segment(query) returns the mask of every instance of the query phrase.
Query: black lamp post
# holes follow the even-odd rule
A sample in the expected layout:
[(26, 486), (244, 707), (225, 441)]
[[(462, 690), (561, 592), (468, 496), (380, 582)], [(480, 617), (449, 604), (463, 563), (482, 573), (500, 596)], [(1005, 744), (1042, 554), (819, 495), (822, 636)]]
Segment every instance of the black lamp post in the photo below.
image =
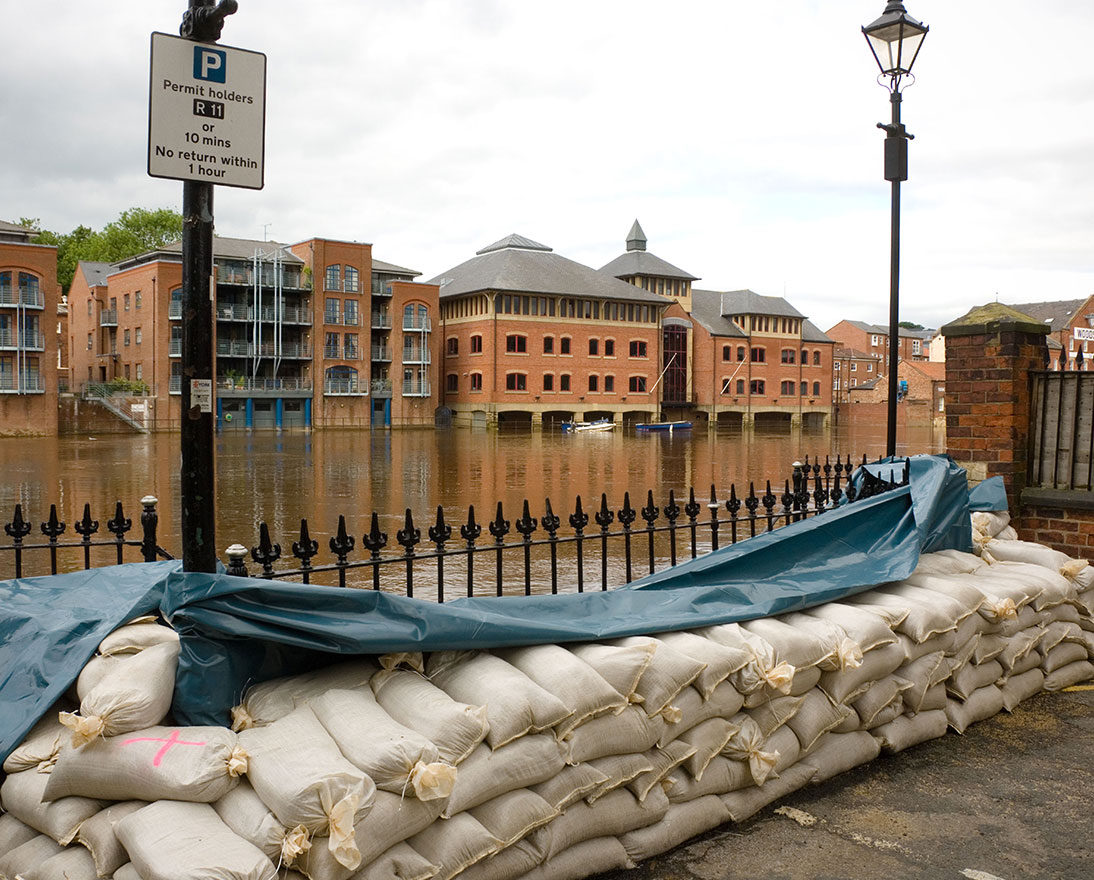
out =
[(862, 30), (880, 70), (879, 82), (889, 90), (892, 113), (891, 124), (878, 123), (878, 127), (886, 131), (884, 158), (884, 178), (892, 183), (891, 222), (891, 257), (887, 437), (887, 456), (894, 456), (896, 449), (897, 374), (899, 347), (899, 241), (900, 219), (900, 182), (907, 179), (908, 140), (915, 137), (907, 132), (900, 119), (901, 91), (905, 77), (914, 82), (911, 70), (928, 30), (927, 26), (909, 16), (900, 0), (889, 0), (882, 15)]

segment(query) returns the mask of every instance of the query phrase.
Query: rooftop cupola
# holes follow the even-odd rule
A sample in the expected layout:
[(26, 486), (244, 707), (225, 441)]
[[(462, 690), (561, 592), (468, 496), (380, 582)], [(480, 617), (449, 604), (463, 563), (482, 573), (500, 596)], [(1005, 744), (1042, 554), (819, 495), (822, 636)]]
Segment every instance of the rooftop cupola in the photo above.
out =
[(626, 241), (626, 248), (628, 252), (635, 251), (646, 251), (647, 239), (644, 232), (636, 218), (631, 228)]

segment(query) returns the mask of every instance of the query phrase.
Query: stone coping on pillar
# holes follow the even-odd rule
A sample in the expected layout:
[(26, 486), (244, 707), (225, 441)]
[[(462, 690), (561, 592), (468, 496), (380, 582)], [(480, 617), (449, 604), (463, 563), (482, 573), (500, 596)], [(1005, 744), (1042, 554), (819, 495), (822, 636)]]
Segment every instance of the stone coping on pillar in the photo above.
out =
[(979, 335), (991, 335), (1001, 332), (1021, 332), (1046, 335), (1051, 331), (1049, 326), (1002, 303), (994, 302), (974, 308), (960, 318), (941, 327), (940, 333), (945, 337), (953, 337)]

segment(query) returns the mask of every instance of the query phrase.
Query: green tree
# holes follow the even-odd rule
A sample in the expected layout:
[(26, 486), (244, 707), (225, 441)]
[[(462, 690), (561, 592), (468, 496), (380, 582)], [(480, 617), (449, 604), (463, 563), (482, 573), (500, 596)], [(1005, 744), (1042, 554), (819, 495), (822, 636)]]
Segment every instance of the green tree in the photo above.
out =
[[(182, 238), (182, 215), (167, 208), (155, 209), (131, 208), (122, 212), (117, 219), (107, 224), (100, 232), (83, 225), (64, 235), (44, 229), (35, 239), (37, 243), (57, 245), (58, 249), (58, 279), (64, 293), (68, 292), (78, 264), (81, 260), (105, 262), (114, 262), (160, 248)], [(37, 219), (22, 218), (19, 223), (28, 228), (39, 228)]]
[(900, 321), (898, 324), (899, 327), (910, 330), (921, 330), (925, 329), (922, 325), (913, 322), (907, 321)]

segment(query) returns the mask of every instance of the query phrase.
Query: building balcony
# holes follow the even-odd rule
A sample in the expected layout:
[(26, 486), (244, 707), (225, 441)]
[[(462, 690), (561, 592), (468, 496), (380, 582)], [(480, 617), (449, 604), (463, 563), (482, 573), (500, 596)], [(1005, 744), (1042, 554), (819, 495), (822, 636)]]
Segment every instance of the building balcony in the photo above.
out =
[(46, 391), (44, 378), (37, 373), (27, 372), (22, 372), (17, 376), (12, 373), (0, 373), (0, 393), (11, 394), (38, 394)]
[(182, 345), (181, 339), (170, 339), (168, 347), (168, 353), (169, 357), (180, 357)]
[(404, 381), (402, 388), (402, 396), (430, 397), (431, 393), (431, 383), (427, 380), (415, 380), (408, 382)]
[(341, 315), (337, 312), (332, 312), (328, 311), (324, 313), (324, 323), (337, 325), (341, 324)]
[(300, 344), (282, 344), (279, 352), (273, 342), (264, 342), (256, 346), (247, 341), (218, 340), (216, 344), (216, 353), (218, 357), (278, 357), (296, 359), (309, 359), (313, 356), (311, 346)]
[[(278, 312), (272, 307), (264, 307), (256, 312), (252, 306), (241, 304), (228, 303), (222, 304), (218, 303), (215, 310), (217, 321), (224, 321), (253, 322), (257, 319), (264, 323), (275, 323), (278, 318)], [(312, 320), (309, 312), (303, 308), (294, 306), (283, 306), (280, 311), (280, 319), (282, 323), (287, 324), (312, 325)]]
[(343, 324), (347, 326), (352, 326), (354, 327), (359, 326), (359, 318), (357, 314), (353, 314), (345, 313), (343, 319)]
[[(253, 287), (255, 283), (255, 274), (252, 270), (242, 271), (232, 271), (216, 266), (216, 284), (221, 285), (229, 285)], [(312, 290), (312, 283), (310, 278), (298, 272), (286, 272), (282, 279), (281, 289)], [(263, 288), (272, 290), (275, 286), (271, 271), (267, 270), (261, 274), (261, 284)]]
[(168, 318), (171, 320), (181, 320), (182, 312), (182, 301), (174, 300), (169, 303)]
[(99, 327), (117, 327), (117, 308), (113, 309), (105, 309), (100, 312), (99, 319)]
[(44, 333), (27, 330), (19, 332), (9, 328), (0, 330), (0, 349), (7, 349), (29, 351), (44, 351)]
[(275, 392), (279, 391), (298, 392), (312, 392), (313, 384), (311, 378), (297, 377), (217, 377), (216, 386), (218, 390), (244, 392)]
[(392, 286), (390, 283), (382, 284), (377, 282), (373, 282), (371, 292), (372, 296), (391, 297), (393, 294)]
[(392, 326), (391, 314), (379, 312), (373, 312), (371, 316), (371, 327), (378, 329), (390, 329)]
[(339, 377), (335, 378), (327, 377), (324, 382), (324, 394), (330, 396), (368, 396), (368, 383), (362, 383), (355, 377)]
[(371, 360), (377, 362), (390, 362), (392, 359), (392, 353), (390, 347), (379, 345), (373, 345), (371, 348)]
[(343, 354), (343, 360), (359, 360), (359, 349), (355, 346), (348, 345), (344, 347)]
[(22, 306), (40, 309), (44, 309), (44, 296), (40, 289), (16, 288), (10, 285), (0, 285), (0, 306)]
[(429, 317), (409, 316), (403, 315), (403, 329), (407, 331), (413, 330), (425, 332), (431, 332), (431, 321)]
[(177, 395), (181, 394), (181, 376), (174, 376), (174, 375), (169, 378), (169, 386), (168, 388), (169, 394)]
[(389, 379), (373, 379), (370, 384), (371, 392), (374, 397), (385, 398), (390, 398), (392, 395), (392, 381)]
[(402, 355), (402, 363), (407, 364), (431, 364), (431, 354), (429, 349), (421, 346), (405, 346)]

